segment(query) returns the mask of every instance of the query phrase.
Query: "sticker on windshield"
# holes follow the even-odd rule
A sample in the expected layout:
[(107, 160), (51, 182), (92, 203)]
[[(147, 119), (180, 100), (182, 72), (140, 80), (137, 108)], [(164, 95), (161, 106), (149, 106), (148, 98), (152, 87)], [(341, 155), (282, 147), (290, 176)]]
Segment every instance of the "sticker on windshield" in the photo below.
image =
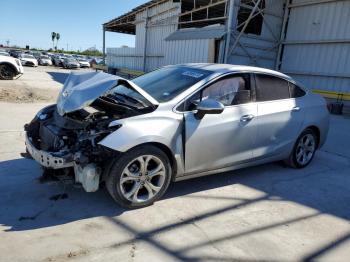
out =
[(183, 75), (188, 76), (196, 78), (199, 78), (203, 76), (203, 74), (191, 71), (186, 71), (181, 74)]

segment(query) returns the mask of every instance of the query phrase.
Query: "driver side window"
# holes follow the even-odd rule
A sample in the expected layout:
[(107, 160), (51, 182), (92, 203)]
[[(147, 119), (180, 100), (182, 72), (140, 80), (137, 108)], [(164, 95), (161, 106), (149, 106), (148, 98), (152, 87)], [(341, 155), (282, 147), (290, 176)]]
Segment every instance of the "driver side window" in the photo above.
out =
[(195, 94), (191, 97), (182, 105), (179, 107), (184, 111), (191, 111), (195, 109), (199, 102), (208, 99), (213, 99), (221, 103), (225, 106), (237, 105), (240, 104), (247, 103), (251, 101), (250, 85), (250, 78), (249, 74), (237, 74), (233, 76), (228, 76), (221, 78)]

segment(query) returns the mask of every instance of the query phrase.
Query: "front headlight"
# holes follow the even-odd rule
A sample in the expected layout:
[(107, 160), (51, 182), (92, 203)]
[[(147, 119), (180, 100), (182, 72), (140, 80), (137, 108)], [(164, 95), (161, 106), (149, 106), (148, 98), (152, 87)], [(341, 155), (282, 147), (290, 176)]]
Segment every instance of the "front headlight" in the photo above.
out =
[(21, 65), (21, 61), (19, 59), (15, 59), (17, 65), (20, 66)]
[(41, 120), (45, 120), (49, 115), (49, 114), (53, 112), (53, 111), (56, 106), (56, 104), (52, 104), (54, 105), (50, 105), (43, 108), (36, 114), (36, 117)]

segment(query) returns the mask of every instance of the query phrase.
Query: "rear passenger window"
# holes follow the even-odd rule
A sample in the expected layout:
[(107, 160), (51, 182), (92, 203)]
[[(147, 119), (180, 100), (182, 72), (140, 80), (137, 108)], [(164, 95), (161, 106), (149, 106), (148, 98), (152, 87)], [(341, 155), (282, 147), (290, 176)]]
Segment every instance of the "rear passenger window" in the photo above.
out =
[(256, 97), (257, 101), (270, 101), (275, 100), (286, 99), (290, 98), (290, 94), (288, 82), (286, 80), (271, 76), (267, 75), (256, 75)]
[(301, 97), (305, 95), (305, 91), (301, 89), (301, 88), (297, 86), (292, 83), (289, 82), (289, 86), (290, 94), (291, 98), (296, 98)]

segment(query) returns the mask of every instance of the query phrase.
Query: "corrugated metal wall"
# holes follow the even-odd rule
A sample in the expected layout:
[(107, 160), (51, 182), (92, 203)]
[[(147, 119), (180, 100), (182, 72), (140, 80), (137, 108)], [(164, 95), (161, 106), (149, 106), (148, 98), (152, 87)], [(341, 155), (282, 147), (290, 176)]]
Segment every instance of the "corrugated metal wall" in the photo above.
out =
[(168, 41), (167, 43), (165, 56), (164, 63), (165, 65), (169, 64), (192, 63), (209, 63), (214, 61), (215, 40), (211, 39), (198, 39), (196, 40), (182, 40)]
[(135, 48), (107, 48), (106, 65), (107, 63), (108, 67), (115, 68), (125, 68), (137, 70), (142, 70), (143, 64), (143, 55), (136, 52)]
[[(286, 73), (294, 77), (312, 89), (318, 89), (339, 92), (350, 92), (350, 1), (342, 0), (322, 3), (309, 0), (294, 0), (291, 5), (289, 19), (283, 53), (281, 70)], [(303, 4), (310, 3), (307, 5)]]
[[(136, 14), (136, 35), (135, 48), (107, 48), (107, 57), (106, 62), (109, 67), (120, 68), (126, 68), (136, 70), (143, 70), (143, 57), (145, 50), (145, 38), (147, 38), (146, 52), (146, 65), (145, 70), (150, 71), (165, 65), (190, 62), (214, 62), (214, 40), (208, 39), (165, 41), (165, 38), (177, 30), (178, 15), (181, 11), (180, 4), (169, 1), (149, 9), (147, 15), (147, 9)], [(145, 17), (149, 17), (149, 25), (146, 31), (145, 24)], [(147, 37), (145, 33), (147, 30)]]
[[(167, 2), (160, 4), (143, 11), (136, 14), (136, 33), (135, 48), (107, 48), (107, 65), (111, 67), (127, 68), (137, 70), (143, 70), (144, 53), (146, 52), (146, 63), (145, 70), (150, 71), (165, 64), (166, 42), (163, 40), (170, 34), (177, 30), (177, 15), (181, 12), (180, 3), (174, 3), (171, 1), (167, 1)], [(148, 17), (148, 26), (146, 30), (146, 26), (146, 17)], [(145, 49), (145, 39), (147, 39), (146, 50)]]
[[(283, 5), (286, 0), (265, 0), (265, 8), (264, 17), (261, 35), (247, 34), (243, 34), (240, 39), (240, 43), (244, 47), (238, 45), (228, 57), (228, 63), (233, 64), (239, 64), (257, 66), (268, 68), (274, 68), (277, 54), (278, 41), (279, 41), (283, 18)], [(237, 18), (235, 15), (232, 19), (236, 20), (232, 24), (237, 25)], [(236, 38), (240, 32), (234, 32)], [(237, 1), (235, 5), (239, 5), (239, 1)], [(237, 6), (237, 12), (240, 8)], [(230, 44), (233, 45), (234, 41)]]

